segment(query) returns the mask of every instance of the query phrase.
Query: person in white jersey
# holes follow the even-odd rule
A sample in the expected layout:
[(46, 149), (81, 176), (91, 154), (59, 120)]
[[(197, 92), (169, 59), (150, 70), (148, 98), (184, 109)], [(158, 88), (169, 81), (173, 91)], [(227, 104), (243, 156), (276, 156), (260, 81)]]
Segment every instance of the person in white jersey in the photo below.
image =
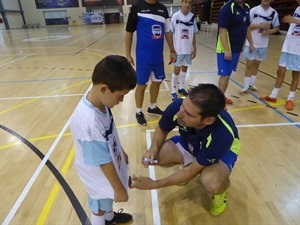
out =
[(186, 97), (188, 93), (184, 87), (188, 66), (191, 65), (191, 61), (196, 55), (196, 36), (195, 34), (198, 30), (195, 15), (190, 12), (192, 4), (192, 0), (182, 0), (182, 5), (180, 10), (174, 13), (171, 19), (171, 29), (173, 36), (173, 41), (175, 50), (177, 54), (177, 59), (174, 65), (174, 71), (172, 75), (172, 85), (171, 96), (173, 101), (178, 98), (176, 90), (177, 88), (177, 82), (179, 78), (179, 84), (178, 93)]
[[(290, 24), (288, 31), (283, 44), (280, 58), (279, 62), (279, 66), (277, 70), (277, 78), (273, 89), (270, 95), (262, 97), (260, 98), (266, 101), (276, 103), (277, 101), (277, 96), (282, 85), (284, 81), (286, 70), (292, 70), (292, 81), (291, 81), (289, 94), (286, 101), (286, 110), (290, 111), (294, 109), (294, 101), (295, 93), (299, 83), (300, 71), (300, 7), (298, 6), (294, 12), (293, 16), (289, 15), (285, 16), (282, 21)], [(300, 0), (296, 0), (299, 5), (300, 4)]]
[(126, 223), (132, 220), (132, 215), (120, 212), (113, 212), (113, 201), (118, 202), (124, 202), (128, 201), (128, 187), (129, 183), (128, 166), (128, 157), (122, 148), (110, 108), (122, 102), (125, 95), (136, 86), (136, 73), (126, 57), (115, 55), (110, 55), (101, 60), (96, 66), (92, 75), (92, 87), (87, 94), (83, 96), (73, 113), (70, 122), (70, 126), (73, 138), (75, 151), (75, 164), (78, 174), (84, 185), (88, 194), (88, 205), (92, 212), (91, 217), (91, 221), (92, 225), (104, 225)]
[(246, 67), (244, 81), (244, 86), (240, 93), (241, 94), (249, 93), (247, 91), (258, 91), (255, 85), (256, 78), (261, 61), (265, 60), (268, 48), (269, 40), (269, 35), (273, 34), (279, 31), (279, 26), (280, 24), (277, 11), (270, 6), (271, 0), (261, 0), (261, 4), (255, 7), (250, 10), (250, 19), (251, 23), (249, 27), (250, 28), (254, 46), (254, 51), (249, 53), (249, 43), (247, 39), (243, 53), (246, 60)]

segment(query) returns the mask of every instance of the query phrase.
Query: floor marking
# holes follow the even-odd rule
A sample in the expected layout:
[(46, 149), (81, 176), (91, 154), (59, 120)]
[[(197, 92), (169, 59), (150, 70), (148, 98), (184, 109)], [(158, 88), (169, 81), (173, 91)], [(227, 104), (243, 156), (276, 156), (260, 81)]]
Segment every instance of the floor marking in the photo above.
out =
[[(159, 206), (158, 199), (157, 189), (152, 189), (151, 192), (152, 207), (153, 225), (161, 225), (160, 216)], [(151, 132), (155, 131), (153, 130), (146, 130), (146, 137), (147, 149), (149, 149), (151, 144)], [(154, 166), (149, 166), (149, 175), (151, 179), (156, 180), (155, 174), (155, 170)]]
[(286, 113), (296, 116), (299, 116), (297, 114), (289, 112)]
[(250, 100), (246, 100), (253, 103), (258, 103), (256, 101)]

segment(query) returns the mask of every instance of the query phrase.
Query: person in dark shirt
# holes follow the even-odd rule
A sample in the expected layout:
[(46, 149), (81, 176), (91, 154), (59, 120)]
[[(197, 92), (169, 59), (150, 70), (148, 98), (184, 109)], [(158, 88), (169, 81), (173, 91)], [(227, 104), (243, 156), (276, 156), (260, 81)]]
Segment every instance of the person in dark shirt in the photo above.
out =
[[(240, 146), (238, 131), (233, 120), (225, 108), (225, 97), (221, 90), (216, 86), (212, 84), (200, 84), (189, 90), (188, 96), (184, 99), (178, 99), (174, 101), (168, 106), (157, 127), (154, 133), (150, 148), (144, 154), (142, 158), (142, 163), (146, 168), (150, 165), (171, 166), (178, 164), (182, 165), (183, 169), (174, 173), (168, 177), (155, 181), (146, 177), (137, 177), (133, 176), (131, 187), (141, 189), (156, 189), (172, 185), (181, 184), (190, 180), (200, 174), (200, 179), (204, 188), (208, 193), (213, 195), (213, 199), (210, 206), (210, 212), (214, 215), (220, 215), (226, 208), (227, 194), (230, 183), (229, 176), (239, 154)], [(174, 136), (167, 140), (166, 139), (168, 135), (175, 127), (179, 127), (179, 135)]]

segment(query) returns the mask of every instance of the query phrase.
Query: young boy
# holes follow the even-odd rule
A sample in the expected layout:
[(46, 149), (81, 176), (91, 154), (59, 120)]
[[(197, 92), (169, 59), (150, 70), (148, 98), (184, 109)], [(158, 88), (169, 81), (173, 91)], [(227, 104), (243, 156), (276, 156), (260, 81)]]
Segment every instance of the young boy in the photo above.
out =
[(171, 30), (173, 34), (173, 41), (175, 50), (177, 54), (177, 60), (174, 64), (174, 71), (172, 75), (172, 89), (171, 94), (172, 100), (177, 99), (177, 95), (176, 90), (178, 77), (179, 79), (179, 86), (178, 93), (185, 96), (187, 95), (187, 91), (185, 90), (184, 86), (187, 70), (189, 65), (191, 65), (191, 61), (196, 55), (196, 38), (195, 34), (198, 30), (196, 23), (195, 16), (194, 14), (190, 12), (192, 4), (192, 0), (182, 0), (181, 10), (177, 11), (172, 17), (171, 22)]
[(246, 39), (246, 43), (243, 54), (246, 60), (246, 66), (244, 82), (244, 88), (240, 92), (241, 95), (249, 92), (247, 91), (259, 91), (255, 86), (256, 77), (261, 61), (265, 60), (268, 48), (269, 40), (269, 35), (273, 34), (279, 31), (279, 25), (280, 25), (277, 11), (270, 6), (271, 0), (261, 0), (261, 4), (255, 7), (250, 10), (250, 19), (251, 23), (249, 27), (250, 28), (254, 46), (254, 50), (251, 54), (249, 51), (249, 43)]
[[(299, 5), (295, 11), (293, 16), (288, 15), (283, 18), (283, 23), (290, 23), (289, 29), (285, 38), (282, 48), (282, 50), (279, 62), (279, 66), (277, 72), (277, 78), (273, 89), (270, 95), (262, 97), (260, 99), (270, 102), (277, 102), (277, 96), (282, 85), (284, 81), (286, 70), (292, 70), (292, 78), (290, 90), (286, 103), (286, 110), (290, 111), (294, 109), (294, 105), (293, 100), (295, 96), (295, 92), (299, 83), (300, 71), (300, 7)], [(300, 0), (297, 0), (297, 1), (300, 6)]]
[(113, 201), (118, 202), (124, 202), (128, 201), (128, 181), (129, 177), (128, 172), (128, 157), (121, 145), (110, 108), (122, 102), (125, 95), (136, 86), (136, 74), (133, 68), (125, 57), (116, 55), (110, 55), (101, 60), (96, 66), (93, 72), (92, 79), (93, 85), (91, 89), (81, 100), (77, 106), (71, 117), (70, 126), (73, 137), (75, 152), (75, 164), (78, 174), (84, 185), (88, 194), (88, 204), (92, 212), (91, 217), (91, 221), (92, 225), (105, 225), (119, 223), (126, 223), (132, 220), (132, 215), (120, 212), (117, 213), (112, 210)]

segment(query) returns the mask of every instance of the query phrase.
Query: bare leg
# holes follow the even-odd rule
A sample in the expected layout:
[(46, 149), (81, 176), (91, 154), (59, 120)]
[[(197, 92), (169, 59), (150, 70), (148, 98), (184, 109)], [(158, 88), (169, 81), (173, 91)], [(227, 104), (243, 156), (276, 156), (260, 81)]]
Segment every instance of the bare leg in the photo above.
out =
[(276, 88), (280, 88), (282, 85), (283, 84), (286, 71), (286, 67), (279, 66), (277, 72), (277, 76), (276, 80), (275, 85), (274, 87)]
[(136, 107), (138, 108), (142, 108), (143, 104), (145, 90), (147, 86), (148, 85), (143, 85), (137, 84), (135, 92), (135, 97)]
[(156, 103), (157, 101), (159, 90), (161, 82), (153, 82), (152, 80), (150, 87), (150, 103)]
[(292, 80), (290, 90), (291, 92), (295, 92), (298, 86), (299, 82), (300, 75), (300, 71), (292, 71)]
[(225, 93), (226, 90), (228, 86), (229, 81), (229, 77), (231, 76), (220, 76), (219, 81), (219, 87), (222, 92)]
[(182, 154), (178, 148), (173, 141), (169, 140), (167, 140), (163, 145), (159, 151), (158, 160), (159, 160), (158, 165), (162, 166), (163, 167), (168, 167), (184, 163), (184, 159)]

